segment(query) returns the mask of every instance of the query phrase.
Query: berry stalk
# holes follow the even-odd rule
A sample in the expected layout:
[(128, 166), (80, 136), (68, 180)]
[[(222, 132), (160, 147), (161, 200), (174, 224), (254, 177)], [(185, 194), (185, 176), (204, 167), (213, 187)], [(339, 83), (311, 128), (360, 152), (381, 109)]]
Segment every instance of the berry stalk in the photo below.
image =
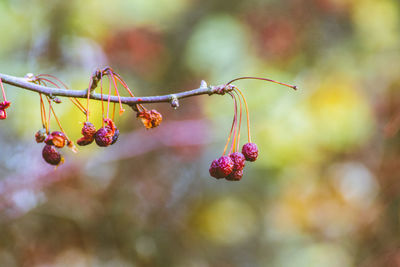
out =
[(0, 85), (2, 90), (3, 100), (3, 101), (7, 101), (5, 92), (2, 80), (0, 77)]
[[(226, 152), (228, 146), (232, 135), (233, 129), (235, 125), (236, 120), (236, 116), (234, 116), (232, 123), (232, 124), (228, 138), (224, 148), (223, 154), (222, 155), (224, 156)], [(233, 96), (234, 95), (230, 94), (232, 98), (234, 101), (234, 105), (236, 108), (236, 101)]]

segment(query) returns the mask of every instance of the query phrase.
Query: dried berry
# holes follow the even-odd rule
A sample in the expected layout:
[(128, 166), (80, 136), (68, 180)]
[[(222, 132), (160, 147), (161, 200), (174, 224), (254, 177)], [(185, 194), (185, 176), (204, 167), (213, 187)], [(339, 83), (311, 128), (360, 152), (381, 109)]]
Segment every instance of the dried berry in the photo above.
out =
[(241, 179), (243, 175), (243, 170), (234, 170), (236, 171), (232, 171), (226, 178), (226, 180), (233, 181), (237, 181), (241, 180)]
[(81, 138), (77, 140), (77, 144), (80, 146), (85, 146), (90, 144), (94, 141), (94, 137), (89, 139), (90, 138), (82, 137)]
[(258, 156), (258, 149), (256, 144), (254, 143), (246, 143), (242, 148), (242, 152), (245, 157), (247, 161), (251, 161), (252, 162), (256, 160)]
[(43, 129), (38, 130), (35, 135), (35, 139), (37, 143), (41, 143), (44, 142), (47, 137), (46, 129), (43, 128)]
[(143, 121), (142, 122), (147, 129), (152, 128), (159, 126), (162, 121), (162, 116), (158, 111), (154, 110), (145, 110), (137, 113), (137, 118), (139, 118)]
[(84, 137), (90, 138), (94, 138), (95, 132), (96, 134), (96, 129), (94, 125), (90, 122), (84, 122), (83, 128), (82, 128), (81, 132)]
[(94, 125), (92, 123), (88, 122), (84, 122), (81, 132), (83, 136), (79, 139), (77, 140), (77, 144), (81, 146), (85, 146), (90, 144), (94, 141), (94, 137), (96, 133), (96, 129)]
[(45, 145), (42, 152), (42, 156), (46, 162), (52, 165), (54, 165), (56, 166), (63, 163), (64, 160), (62, 155), (59, 153), (55, 147), (56, 146), (49, 145)]
[(113, 145), (118, 139), (119, 135), (119, 131), (116, 127), (112, 140), (111, 145)]
[(67, 138), (63, 132), (58, 131), (54, 131), (49, 135), (47, 137), (44, 141), (47, 145), (53, 145), (57, 147), (57, 148), (61, 148), (65, 146), (67, 142)]
[(96, 133), (94, 138), (98, 146), (103, 147), (109, 146), (113, 141), (114, 132), (108, 127), (101, 127)]
[(242, 153), (238, 152), (235, 152), (229, 155), (232, 160), (234, 164), (233, 170), (235, 171), (242, 170), (244, 170), (243, 169), (245, 165), (245, 157)]
[(224, 178), (224, 176), (219, 173), (218, 168), (218, 160), (214, 160), (214, 162), (213, 160), (209, 169), (209, 172), (211, 176), (217, 178), (217, 179)]
[(232, 159), (228, 156), (221, 156), (217, 161), (217, 171), (219, 176), (225, 177), (229, 175), (233, 170), (234, 163), (233, 163)]

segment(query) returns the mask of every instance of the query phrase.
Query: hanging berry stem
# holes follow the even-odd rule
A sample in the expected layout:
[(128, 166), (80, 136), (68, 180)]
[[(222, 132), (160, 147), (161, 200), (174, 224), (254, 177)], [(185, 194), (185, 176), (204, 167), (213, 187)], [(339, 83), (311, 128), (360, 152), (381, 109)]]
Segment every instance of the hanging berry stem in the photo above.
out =
[[(41, 74), (37, 76), (39, 80), (43, 81), (44, 82), (47, 82), (51, 84), (57, 88), (60, 88), (56, 83), (46, 78), (39, 77), (42, 76), (48, 76), (53, 78), (59, 82), (63, 85), (65, 89), (68, 89), (68, 87), (66, 87), (66, 85), (59, 80), (53, 76), (44, 74)], [(81, 111), (85, 114), (86, 114), (86, 110), (85, 109), (82, 105), (77, 99), (69, 97), (70, 101)], [(46, 85), (47, 87), (47, 84), (45, 83)]]
[[(230, 141), (232, 136), (233, 131), (236, 121), (236, 113), (233, 119), (231, 128), (227, 141), (225, 145), (224, 150), (222, 155), (224, 156), (228, 147)], [(234, 106), (236, 109), (236, 101), (233, 95), (229, 92), (229, 93), (234, 101)]]
[(111, 92), (112, 84), (112, 80), (110, 76), (108, 76), (109, 82), (109, 89), (108, 93), (107, 108), (107, 120), (109, 117), (109, 108), (110, 104)]
[(118, 88), (113, 72), (110, 72), (110, 75), (112, 79), (114, 85), (115, 91), (119, 101), (120, 109), (119, 114), (122, 115), (122, 114), (125, 110), (122, 105), (119, 92), (118, 93)]
[(233, 89), (240, 93), (240, 95), (241, 95), (245, 105), (245, 107), (247, 118), (247, 122), (248, 138), (248, 142), (251, 143), (251, 139), (250, 126), (250, 119), (248, 107), (247, 102), (245, 98), (243, 93), (242, 92), (239, 88), (235, 87), (235, 89)]
[(2, 90), (3, 100), (6, 101), (7, 101), (5, 92), (2, 80), (0, 77), (0, 85)]
[(235, 124), (234, 128), (234, 132), (232, 141), (231, 146), (229, 153), (230, 155), (233, 152), (235, 152), (237, 138), (238, 122), (238, 105), (236, 97), (237, 96), (232, 93), (230, 91), (230, 93), (234, 98), (234, 105), (235, 103), (234, 112)]
[(239, 80), (248, 79), (261, 80), (270, 82), (278, 84), (289, 87), (295, 90), (299, 89), (298, 88), (297, 86), (287, 84), (270, 79), (266, 78), (256, 77), (249, 77), (245, 76), (247, 77), (242, 77), (236, 78), (228, 82), (227, 85), (228, 85), (234, 82)]
[[(115, 73), (113, 74), (115, 75), (117, 79), (120, 83), (127, 91), (131, 97), (134, 97), (134, 95), (129, 88), (125, 82), (120, 76), (119, 74)], [(136, 106), (139, 111), (142, 111), (146, 109), (141, 105), (142, 104), (137, 104)]]
[(48, 131), (48, 129), (46, 121), (46, 114), (43, 100), (41, 92), (39, 95), (40, 99), (40, 103), (41, 117), (42, 124), (43, 128), (47, 129), (46, 130), (46, 134)]
[[(37, 77), (43, 76), (52, 78), (59, 82), (65, 89), (69, 89), (68, 86), (59, 79), (56, 77), (52, 75), (46, 74), (39, 74)], [(68, 98), (76, 105), (80, 107), (80, 109), (84, 111), (86, 114), (86, 111), (82, 103), (76, 98), (70, 98), (72, 97)], [(48, 81), (50, 81), (49, 79)]]
[(242, 116), (242, 103), (240, 95), (235, 90), (233, 91), (237, 96), (238, 101), (239, 99), (239, 104), (240, 108), (239, 115), (240, 113), (239, 117), (238, 132), (237, 137), (236, 148), (234, 152), (235, 152), (239, 151), (240, 135), (241, 130)]

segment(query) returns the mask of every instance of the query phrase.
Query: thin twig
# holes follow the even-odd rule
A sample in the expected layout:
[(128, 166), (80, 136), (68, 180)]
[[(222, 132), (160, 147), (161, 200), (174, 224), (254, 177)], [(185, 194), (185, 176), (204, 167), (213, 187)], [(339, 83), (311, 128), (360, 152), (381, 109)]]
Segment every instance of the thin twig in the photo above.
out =
[[(71, 90), (42, 86), (29, 82), (29, 79), (17, 77), (5, 74), (0, 73), (0, 77), (4, 83), (35, 92), (52, 97), (57, 96), (64, 97), (87, 98), (88, 93), (88, 89), (80, 90)], [(196, 89), (175, 93), (165, 95), (155, 96), (133, 97), (120, 97), (121, 104), (125, 104), (132, 106), (143, 103), (151, 103), (170, 102), (173, 96), (179, 99), (200, 95), (206, 95), (221, 94), (220, 90), (221, 86), (210, 86), (206, 87), (200, 87)], [(102, 98), (101, 94), (95, 93), (93, 91), (94, 84), (92, 81), (89, 97), (90, 99), (99, 100)], [(120, 102), (117, 96), (110, 96), (110, 102), (116, 103)], [(108, 95), (103, 95), (103, 98), (108, 98)]]

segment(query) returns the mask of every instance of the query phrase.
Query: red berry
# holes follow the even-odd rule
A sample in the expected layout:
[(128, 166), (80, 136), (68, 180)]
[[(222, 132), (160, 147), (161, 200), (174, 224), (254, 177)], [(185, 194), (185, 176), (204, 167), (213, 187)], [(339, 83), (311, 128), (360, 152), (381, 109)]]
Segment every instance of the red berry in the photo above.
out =
[(63, 157), (57, 150), (54, 146), (50, 145), (45, 145), (42, 152), (42, 156), (46, 162), (52, 165), (56, 165), (56, 166), (63, 162)]
[(101, 127), (96, 133), (94, 138), (98, 146), (103, 147), (109, 146), (112, 142), (114, 133), (113, 132), (109, 127)]
[(85, 137), (89, 138), (89, 139), (94, 137), (95, 133), (96, 133), (96, 129), (94, 125), (90, 122), (84, 122), (84, 125), (81, 131), (82, 135)]
[(217, 178), (217, 179), (224, 178), (224, 176), (219, 173), (218, 168), (218, 160), (214, 160), (214, 162), (213, 160), (209, 169), (209, 172), (211, 176)]
[(0, 120), (3, 120), (7, 118), (7, 115), (5, 110), (0, 109)]
[(221, 156), (217, 161), (217, 171), (219, 176), (225, 177), (229, 175), (233, 170), (234, 163), (233, 163), (232, 159), (228, 156)]
[(231, 172), (226, 178), (226, 180), (233, 181), (237, 181), (241, 180), (241, 179), (243, 175), (243, 170), (238, 170)]
[(115, 132), (112, 138), (112, 140), (111, 145), (113, 145), (118, 139), (119, 135), (119, 131), (116, 127), (115, 129)]
[(242, 153), (238, 152), (234, 152), (229, 155), (232, 160), (234, 164), (233, 170), (235, 171), (242, 170), (244, 170), (243, 169), (245, 165), (245, 157)]
[(258, 156), (258, 149), (256, 144), (254, 143), (246, 143), (242, 148), (242, 152), (247, 161), (251, 161), (252, 162), (256, 160)]

